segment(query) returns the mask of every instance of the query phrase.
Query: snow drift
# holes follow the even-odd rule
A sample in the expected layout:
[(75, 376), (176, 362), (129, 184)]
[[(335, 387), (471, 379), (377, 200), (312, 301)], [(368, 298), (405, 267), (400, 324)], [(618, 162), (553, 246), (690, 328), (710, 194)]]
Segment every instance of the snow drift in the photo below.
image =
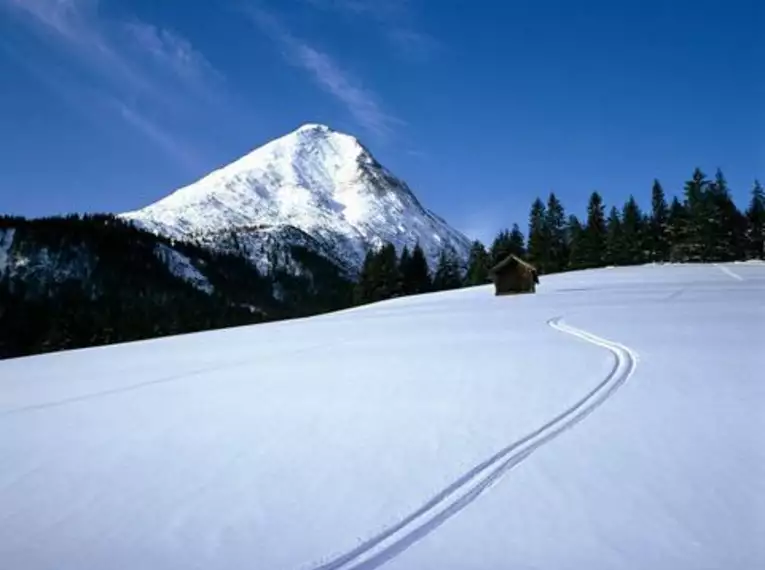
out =
[(763, 336), (765, 265), (732, 264), (717, 266), (665, 266), (586, 271), (543, 278), (537, 295), (496, 298), (488, 287), (399, 299), (312, 318), (0, 362), (0, 557), (7, 568), (96, 570), (107, 567), (172, 569), (205, 568), (312, 570), (445, 568), (634, 569), (762, 568), (765, 482), (762, 410), (765, 403)]

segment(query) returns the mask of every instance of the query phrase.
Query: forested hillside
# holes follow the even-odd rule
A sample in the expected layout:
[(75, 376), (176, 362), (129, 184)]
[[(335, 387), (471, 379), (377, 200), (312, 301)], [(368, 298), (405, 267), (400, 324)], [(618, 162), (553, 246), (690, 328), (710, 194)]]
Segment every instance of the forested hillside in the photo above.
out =
[(420, 245), (399, 251), (391, 244), (368, 252), (356, 284), (349, 282), (342, 269), (308, 247), (292, 246), (290, 257), (300, 268), (281, 266), (274, 260), (267, 274), (260, 273), (244, 252), (229, 248), (225, 254), (192, 243), (178, 242), (149, 233), (111, 215), (74, 216), (42, 219), (0, 218), (0, 358), (119, 342), (310, 315), (390, 298), (488, 283), (488, 269), (511, 252), (533, 263), (542, 274), (612, 265), (631, 265), (649, 262), (711, 262), (765, 258), (765, 192), (756, 181), (746, 208), (742, 212), (733, 201), (723, 174), (719, 171), (711, 181), (698, 168), (686, 184), (681, 196), (668, 199), (659, 181), (653, 183), (649, 212), (642, 211), (635, 197), (630, 196), (621, 207), (608, 207), (598, 192), (592, 192), (584, 220), (568, 212), (554, 193), (533, 202), (525, 235), (518, 224), (500, 232), (489, 246), (474, 241), (467, 263), (453, 250), (444, 248), (432, 272)]
[(214, 252), (189, 243), (173, 242), (141, 230), (111, 215), (96, 215), (28, 220), (17, 218), (0, 218), (0, 357), (6, 357), (135, 340), (306, 315), (348, 306), (350, 297), (350, 283), (341, 277), (334, 266), (310, 252), (294, 251), (294, 255), (301, 256), (307, 269), (299, 277), (277, 268), (269, 275), (261, 275), (254, 265), (237, 255)]
[(651, 190), (650, 211), (643, 212), (634, 196), (629, 196), (621, 207), (607, 206), (598, 192), (593, 192), (589, 198), (586, 216), (583, 220), (567, 212), (555, 193), (550, 193), (546, 200), (539, 198), (532, 203), (526, 235), (517, 223), (499, 233), (488, 247), (478, 241), (473, 243), (467, 265), (463, 268), (452, 253), (444, 251), (433, 276), (423, 273), (422, 253), (415, 250), (413, 255), (406, 249), (398, 260), (390, 245), (368, 255), (356, 291), (356, 302), (369, 302), (413, 293), (457, 288), (487, 283), (489, 269), (510, 253), (520, 256), (536, 266), (542, 274), (607, 266), (632, 265), (654, 262), (716, 262), (751, 259), (765, 259), (765, 193), (760, 183), (755, 180), (746, 209), (742, 212), (734, 202), (723, 173), (719, 170), (711, 180), (698, 168), (685, 184), (681, 195), (668, 199), (660, 182), (656, 179)]

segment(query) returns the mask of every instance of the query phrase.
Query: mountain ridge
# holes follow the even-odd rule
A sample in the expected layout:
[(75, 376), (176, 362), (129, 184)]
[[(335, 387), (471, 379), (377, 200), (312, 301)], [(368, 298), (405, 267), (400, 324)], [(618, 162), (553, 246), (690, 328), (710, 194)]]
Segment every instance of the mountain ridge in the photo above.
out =
[(450, 249), (462, 260), (467, 259), (470, 240), (435, 213), (424, 207), (409, 186), (383, 166), (357, 138), (318, 123), (306, 123), (289, 133), (271, 141), (148, 206), (121, 215), (144, 229), (174, 239), (192, 240), (216, 249), (227, 249), (226, 240), (220, 237), (233, 232), (261, 270), (267, 270), (272, 251), (280, 252), (293, 243), (288, 239), (274, 238), (274, 233), (289, 228), (316, 241), (315, 249), (351, 274), (359, 270), (367, 251), (391, 242), (399, 252), (406, 246), (421, 245), (432, 269), (443, 249)]

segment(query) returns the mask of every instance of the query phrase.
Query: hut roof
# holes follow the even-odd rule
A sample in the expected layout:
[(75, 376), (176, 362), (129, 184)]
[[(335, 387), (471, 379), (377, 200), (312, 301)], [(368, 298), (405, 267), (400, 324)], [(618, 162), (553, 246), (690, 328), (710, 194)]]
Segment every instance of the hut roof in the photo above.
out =
[(520, 265), (521, 266), (536, 272), (537, 269), (514, 254), (510, 254), (490, 269), (489, 274), (494, 275), (500, 273), (504, 270)]

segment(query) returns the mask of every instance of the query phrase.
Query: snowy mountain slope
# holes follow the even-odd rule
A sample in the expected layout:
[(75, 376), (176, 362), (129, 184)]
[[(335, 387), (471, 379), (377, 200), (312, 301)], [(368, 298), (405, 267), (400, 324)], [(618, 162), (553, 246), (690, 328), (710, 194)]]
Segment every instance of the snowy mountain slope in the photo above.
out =
[[(40, 233), (33, 231), (19, 231), (13, 227), (0, 229), (0, 277), (5, 276), (23, 281), (30, 290), (43, 290), (49, 285), (73, 281), (82, 283), (84, 288), (88, 289), (85, 283), (92, 280), (94, 269), (99, 263), (103, 263), (98, 252), (77, 231), (71, 232), (57, 228), (39, 229), (45, 227), (44, 221), (36, 225), (36, 221), (19, 221), (19, 227), (36, 227)], [(161, 242), (152, 245), (156, 256), (173, 275), (209, 294), (213, 292), (213, 287), (188, 256)], [(156, 236), (145, 234), (152, 240), (157, 240)]]
[(355, 271), (355, 267), (338, 256), (336, 250), (323, 241), (312, 236), (301, 229), (288, 225), (267, 227), (262, 225), (251, 227), (239, 227), (234, 231), (224, 231), (204, 234), (195, 238), (201, 244), (216, 250), (242, 255), (255, 264), (261, 273), (266, 274), (276, 266), (298, 275), (306, 271), (293, 257), (295, 247), (304, 247), (331, 261), (346, 275)]
[(214, 288), (207, 278), (202, 274), (189, 257), (164, 244), (156, 244), (155, 253), (166, 265), (172, 274), (177, 277), (190, 284), (199, 290), (209, 294), (213, 294)]
[(687, 569), (763, 567), (765, 551), (760, 543), (765, 482), (765, 450), (760, 439), (765, 388), (759, 380), (765, 358), (758, 349), (763, 333), (765, 265), (675, 266), (594, 270), (543, 278), (538, 295), (496, 299), (488, 287), (400, 299), (313, 318), (0, 363), (0, 555), (9, 568), (108, 568), (116, 558), (126, 567), (156, 568), (221, 567), (302, 569), (393, 568)]
[[(231, 164), (139, 211), (126, 213), (124, 217), (147, 229), (177, 239), (193, 239), (215, 245), (221, 236), (245, 229), (244, 240), (257, 241), (261, 229), (265, 233), (287, 227), (299, 229), (319, 242), (324, 253), (345, 266), (358, 270), (367, 248), (393, 243), (399, 251), (406, 245), (412, 247), (419, 241), (432, 266), (443, 248), (452, 247), (460, 257), (467, 258), (470, 241), (436, 215), (423, 207), (406, 184), (380, 165), (355, 137), (334, 131), (324, 125), (308, 124), (285, 136), (270, 142)], [(291, 236), (282, 236), (288, 243)]]

